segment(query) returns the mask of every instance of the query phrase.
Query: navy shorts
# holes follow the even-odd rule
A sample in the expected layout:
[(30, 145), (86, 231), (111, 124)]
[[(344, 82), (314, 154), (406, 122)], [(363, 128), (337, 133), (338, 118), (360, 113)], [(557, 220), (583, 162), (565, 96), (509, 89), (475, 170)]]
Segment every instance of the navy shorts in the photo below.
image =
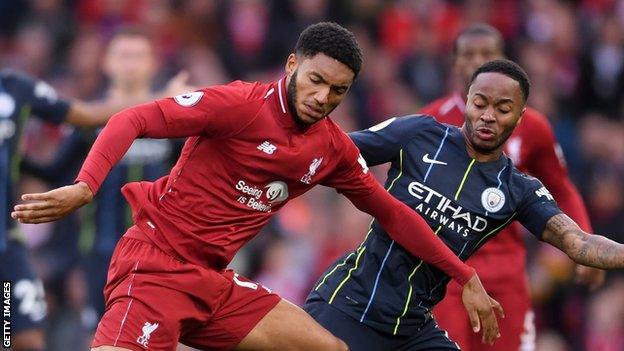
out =
[(35, 271), (31, 263), (27, 250), (21, 242), (10, 239), (7, 243), (7, 247), (5, 251), (0, 254), (0, 279), (4, 282), (10, 282), (11, 294), (11, 330), (15, 333), (26, 330), (42, 328), (46, 313), (46, 304), (44, 298), (44, 291), (42, 281), (37, 278)]
[(343, 312), (319, 298), (315, 297), (306, 301), (304, 308), (315, 320), (337, 337), (343, 340), (349, 346), (350, 350), (359, 351), (418, 351), (422, 350), (437, 351), (460, 350), (458, 346), (447, 337), (446, 332), (439, 328), (434, 319), (429, 319), (418, 332), (411, 336), (405, 337), (396, 336), (380, 332), (352, 318)]

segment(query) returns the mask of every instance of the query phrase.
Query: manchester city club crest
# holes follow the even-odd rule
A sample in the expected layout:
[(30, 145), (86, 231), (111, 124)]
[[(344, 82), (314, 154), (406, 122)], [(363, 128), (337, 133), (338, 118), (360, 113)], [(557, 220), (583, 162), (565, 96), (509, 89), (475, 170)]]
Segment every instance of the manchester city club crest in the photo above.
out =
[(483, 206), (487, 212), (493, 213), (497, 212), (504, 206), (505, 202), (505, 195), (500, 189), (491, 187), (484, 190), (481, 196), (481, 201)]

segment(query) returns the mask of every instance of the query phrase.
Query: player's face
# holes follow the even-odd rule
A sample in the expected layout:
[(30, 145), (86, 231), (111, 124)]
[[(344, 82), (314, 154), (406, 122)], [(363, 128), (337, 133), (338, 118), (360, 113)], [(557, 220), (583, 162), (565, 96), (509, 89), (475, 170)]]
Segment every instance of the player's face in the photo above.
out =
[(454, 67), (455, 71), (463, 81), (465, 88), (467, 89), (473, 74), (483, 64), (490, 61), (503, 58), (503, 54), (501, 45), (496, 37), (492, 35), (463, 35), (457, 39), (456, 48), (456, 55), (454, 61)]
[(308, 125), (315, 123), (325, 117), (338, 106), (346, 94), (354, 80), (354, 72), (346, 65), (324, 54), (320, 53), (312, 57), (304, 57), (291, 54), (288, 59), (286, 65), (289, 107), (297, 123)]
[(498, 73), (490, 72), (479, 74), (469, 89), (466, 107), (465, 123), (462, 129), (467, 140), (469, 148), (479, 154), (498, 156), (502, 151), (504, 142), (509, 138), (525, 110), (525, 104), (519, 83), (515, 80), (505, 75)]
[(156, 69), (156, 63), (152, 47), (150, 42), (147, 38), (140, 36), (125, 36), (121, 35), (113, 39), (109, 45), (106, 54), (104, 62), (104, 70), (111, 80), (114, 85), (119, 85), (127, 87), (135, 87), (150, 84)]

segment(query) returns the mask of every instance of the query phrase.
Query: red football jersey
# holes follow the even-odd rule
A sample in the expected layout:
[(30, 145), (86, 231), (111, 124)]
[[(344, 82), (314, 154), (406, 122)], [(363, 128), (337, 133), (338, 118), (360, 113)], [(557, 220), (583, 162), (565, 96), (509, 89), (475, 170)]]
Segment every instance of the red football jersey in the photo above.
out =
[[(570, 181), (561, 149), (555, 138), (552, 128), (546, 117), (528, 106), (521, 121), (506, 143), (504, 151), (518, 169), (541, 180), (555, 198), (559, 207), (579, 225), (584, 231), (591, 232), (591, 227), (588, 215), (583, 202), (576, 188)], [(508, 276), (515, 276), (519, 273), (523, 274), (525, 259), (525, 249), (521, 234), (520, 224), (516, 223), (501, 232), (475, 253), (468, 261), (478, 272), (482, 280), (504, 284)], [(460, 126), (464, 123), (465, 101), (457, 92), (437, 100), (424, 107), (420, 112), (424, 114), (433, 115), (439, 122)]]
[(131, 205), (137, 225), (151, 234), (149, 240), (164, 250), (191, 262), (216, 267), (226, 267), (241, 246), (251, 239), (268, 220), (277, 211), (290, 199), (297, 197), (318, 183), (336, 187), (341, 192), (371, 192), (375, 180), (358, 161), (359, 152), (337, 125), (328, 117), (303, 130), (296, 124), (287, 107), (284, 81), (280, 80), (277, 84), (255, 84), (238, 81), (224, 86), (212, 87), (174, 98), (158, 100), (155, 106), (161, 110), (167, 126), (167, 135), (197, 135), (186, 140), (179, 159), (169, 175), (154, 182), (129, 183), (121, 189)]
[[(129, 231), (126, 236), (149, 241), (164, 251), (187, 262), (220, 269), (225, 267), (234, 256), (286, 202), (302, 194), (317, 184), (333, 187), (346, 196), (360, 209), (373, 215), (392, 237), (414, 255), (435, 265), (462, 284), (471, 278), (474, 271), (458, 259), (434, 234), (425, 221), (404, 204), (392, 197), (373, 177), (352, 141), (331, 119), (325, 118), (309, 126), (298, 125), (289, 111), (284, 79), (271, 84), (236, 82), (223, 86), (217, 86), (128, 109), (112, 117), (94, 144), (76, 180), (85, 181), (94, 194), (111, 168), (125, 153), (135, 138), (143, 136), (157, 138), (189, 136), (177, 163), (169, 175), (154, 182), (129, 183), (121, 189), (132, 208), (135, 222), (143, 231)], [(142, 232), (149, 233), (140, 238)]]

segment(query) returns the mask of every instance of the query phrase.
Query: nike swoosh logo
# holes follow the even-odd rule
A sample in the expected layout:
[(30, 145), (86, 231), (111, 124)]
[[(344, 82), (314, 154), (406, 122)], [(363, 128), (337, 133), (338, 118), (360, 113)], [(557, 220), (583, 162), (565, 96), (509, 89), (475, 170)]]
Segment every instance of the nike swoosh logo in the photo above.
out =
[(428, 153), (423, 156), (422, 161), (426, 163), (434, 164), (447, 165), (447, 164), (448, 163), (444, 162), (429, 158), (429, 154)]

